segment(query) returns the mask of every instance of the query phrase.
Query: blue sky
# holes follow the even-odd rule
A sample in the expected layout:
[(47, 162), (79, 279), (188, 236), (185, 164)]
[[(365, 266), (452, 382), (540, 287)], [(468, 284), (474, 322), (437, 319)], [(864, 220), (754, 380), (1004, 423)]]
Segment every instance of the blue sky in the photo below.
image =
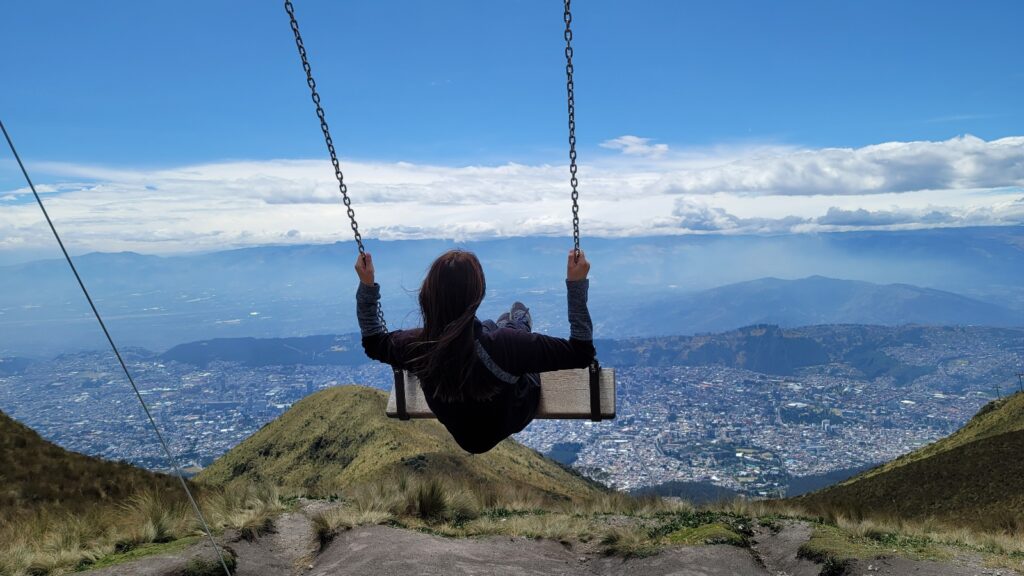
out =
[[(698, 145), (747, 139), (779, 141), (811, 146), (861, 146), (889, 140), (942, 140), (965, 132), (987, 139), (1024, 133), (1020, 96), (1024, 89), (1023, 3), (1015, 2), (621, 2), (578, 0), (575, 11), (580, 142), (586, 146), (629, 133), (677, 145)], [(165, 165), (230, 158), (310, 157), (321, 153), (286, 17), (280, 2), (40, 2), (6, 5), (0, 41), (5, 56), (2, 110), (27, 152), (47, 158), (111, 164)], [(299, 0), (296, 8), (330, 114), (347, 155), (386, 160), (475, 162), (484, 159), (531, 161), (562, 145), (565, 112), (559, 1), (449, 2), (332, 2)]]
[[(593, 174), (631, 173), (630, 182), (659, 183), (663, 195), (680, 173), (739, 162), (760, 175), (752, 159), (833, 148), (858, 149), (893, 142), (947, 142), (966, 133), (986, 144), (1023, 134), (1024, 50), (1024, 4), (1015, 1), (797, 2), (622, 2), (578, 0), (574, 8), (578, 131), (582, 162), (594, 161)], [(128, 202), (135, 198), (123, 178), (114, 178), (109, 171), (132, 172), (131, 182), (168, 190), (156, 172), (241, 160), (270, 180), (284, 178), (265, 162), (320, 160), (324, 151), (281, 2), (40, 2), (6, 5), (0, 28), (3, 85), (0, 112), (39, 182), (50, 185), (79, 215), (98, 188)], [(359, 183), (361, 166), (414, 165), (455, 169), (468, 166), (499, 167), (512, 163), (537, 169), (522, 185), (541, 185), (560, 174), (543, 168), (565, 162), (565, 115), (561, 4), (553, 1), (453, 2), (334, 2), (298, 0), (297, 11), (338, 146)], [(785, 200), (754, 202), (755, 198), (787, 196), (788, 183), (749, 188), (731, 181), (720, 188), (682, 185), (668, 210), (710, 216), (709, 230), (736, 221), (760, 217), (823, 217), (828, 209), (929, 213), (932, 197), (902, 202), (919, 190), (869, 188), (866, 195), (897, 194), (883, 203), (822, 203), (813, 214), (784, 209)], [(945, 186), (1007, 204), (1020, 195), (1020, 174), (1012, 169), (1003, 178), (951, 178)], [(0, 156), (0, 196), (23, 186), (6, 153)], [(946, 195), (940, 208), (966, 213), (988, 205)], [(1011, 166), (1020, 160), (1015, 142), (1009, 157), (1001, 153), (988, 166)], [(225, 191), (213, 176), (203, 181), (208, 198)], [(7, 208), (24, 203), (24, 194), (7, 194)], [(391, 190), (408, 183), (380, 178), (379, 186)], [(955, 163), (959, 148), (954, 145), (943, 168)], [(290, 221), (273, 234), (298, 230)], [(97, 240), (93, 248), (122, 246)], [(497, 187), (516, 188), (514, 178)]]

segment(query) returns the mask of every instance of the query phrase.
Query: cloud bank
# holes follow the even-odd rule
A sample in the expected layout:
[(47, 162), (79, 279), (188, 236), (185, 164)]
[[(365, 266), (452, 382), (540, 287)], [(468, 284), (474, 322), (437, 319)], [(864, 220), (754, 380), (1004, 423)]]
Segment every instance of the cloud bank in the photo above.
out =
[(939, 142), (892, 142), (855, 149), (837, 148), (792, 151), (784, 153), (755, 155), (701, 170), (680, 171), (665, 175), (656, 186), (665, 193), (708, 194), (726, 192), (744, 194), (779, 195), (859, 195), (927, 190), (1017, 187), (1024, 185), (1024, 137), (1012, 137), (988, 142), (972, 136), (965, 136)]
[[(923, 228), (945, 226), (1024, 224), (1024, 136), (985, 141), (968, 135), (938, 142), (891, 142), (854, 149), (803, 149), (770, 145), (677, 150), (638, 136), (624, 136), (603, 142), (604, 153), (581, 154), (580, 178), (582, 234), (608, 237), (662, 234), (771, 234), (845, 230)], [(212, 163), (155, 170), (135, 170), (52, 162), (31, 165), (53, 217), (74, 250), (132, 250), (154, 253), (207, 250), (272, 243), (328, 242), (352, 238), (331, 166), (326, 160), (279, 160)], [(561, 164), (477, 166), (451, 166), (342, 160), (363, 237), (387, 239), (422, 238), (477, 239), (510, 236), (570, 234), (571, 216), (567, 167)], [(53, 242), (27, 187), (0, 191), (0, 251), (47, 248)]]

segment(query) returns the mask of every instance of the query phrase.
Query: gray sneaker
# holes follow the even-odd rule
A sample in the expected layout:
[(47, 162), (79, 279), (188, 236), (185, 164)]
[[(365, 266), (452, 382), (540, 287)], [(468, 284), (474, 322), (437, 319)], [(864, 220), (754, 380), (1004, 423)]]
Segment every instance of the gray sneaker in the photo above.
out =
[(510, 317), (513, 322), (523, 324), (527, 327), (527, 330), (532, 330), (532, 318), (528, 308), (522, 303), (517, 301), (513, 303), (510, 313)]
[(497, 318), (496, 325), (500, 328), (504, 328), (509, 326), (511, 322), (510, 316), (509, 312), (504, 312)]

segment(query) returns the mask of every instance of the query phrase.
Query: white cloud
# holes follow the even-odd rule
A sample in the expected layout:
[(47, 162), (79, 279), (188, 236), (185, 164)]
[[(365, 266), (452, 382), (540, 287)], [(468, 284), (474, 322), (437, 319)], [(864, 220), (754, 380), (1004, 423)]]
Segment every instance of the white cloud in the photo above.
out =
[(678, 225), (682, 228), (694, 231), (717, 231), (735, 229), (740, 225), (740, 219), (734, 215), (729, 213), (724, 208), (711, 206), (707, 203), (684, 198), (677, 201), (672, 213), (674, 217), (678, 219)]
[[(58, 185), (48, 184), (35, 184), (35, 190), (41, 195), (61, 192), (71, 191), (82, 188), (82, 184), (67, 183)], [(32, 194), (32, 190), (28, 185), (6, 192), (0, 199), (8, 201), (16, 199), (23, 196)]]
[(698, 233), (709, 232), (743, 234), (766, 234), (841, 231), (870, 229), (881, 230), (916, 229), (943, 226), (995, 226), (1024, 224), (1024, 199), (998, 202), (990, 205), (957, 207), (939, 207), (935, 206), (879, 209), (829, 207), (824, 214), (812, 217), (792, 215), (772, 218), (766, 217), (740, 217), (719, 206), (712, 206), (701, 200), (683, 198), (677, 201), (672, 213), (675, 225), (687, 231)]
[(600, 144), (601, 147), (615, 150), (619, 150), (623, 153), (630, 156), (653, 157), (659, 157), (664, 155), (670, 150), (667, 144), (651, 144), (649, 138), (644, 138), (631, 135), (626, 135), (605, 141)]
[(861, 208), (850, 211), (832, 206), (824, 216), (818, 217), (815, 221), (820, 224), (838, 226), (866, 227), (887, 226), (918, 223), (923, 224), (942, 224), (954, 222), (955, 218), (950, 212), (934, 209), (926, 212), (902, 210), (885, 210), (871, 211)]
[(796, 232), (804, 225), (810, 223), (811, 219), (793, 215), (775, 218), (757, 217), (741, 218), (720, 207), (710, 205), (704, 201), (684, 198), (677, 200), (672, 215), (676, 220), (675, 224), (685, 230), (695, 232), (727, 232), (751, 234), (772, 234)]
[[(840, 230), (1024, 223), (1024, 205), (1020, 187), (1024, 179), (1024, 137), (986, 142), (969, 136), (941, 142), (888, 143), (854, 150), (800, 150), (779, 146), (671, 150), (642, 138), (622, 137), (617, 149), (625, 151), (627, 145), (647, 147), (650, 152), (595, 157), (580, 166), (582, 235), (587, 236), (625, 236), (700, 233), (777, 233)], [(269, 243), (328, 242), (352, 238), (330, 163), (318, 160), (270, 160), (214, 163), (155, 170), (130, 170), (62, 163), (36, 164), (47, 206), (72, 249), (159, 252), (218, 249)], [(567, 168), (560, 164), (474, 166), (342, 161), (361, 232), (368, 238), (451, 238), (462, 240), (509, 236), (571, 234), (571, 217)], [(34, 202), (19, 201), (29, 190), (0, 191), (6, 203), (0, 206), (0, 250), (39, 249), (53, 242)]]
[(855, 149), (843, 148), (771, 152), (736, 159), (716, 166), (693, 170), (681, 170), (665, 174), (655, 187), (664, 194), (694, 194), (733, 193), (759, 195), (857, 195), (928, 190), (1009, 187), (1024, 185), (1024, 137), (1013, 137), (987, 142), (971, 135), (938, 142), (892, 142)]

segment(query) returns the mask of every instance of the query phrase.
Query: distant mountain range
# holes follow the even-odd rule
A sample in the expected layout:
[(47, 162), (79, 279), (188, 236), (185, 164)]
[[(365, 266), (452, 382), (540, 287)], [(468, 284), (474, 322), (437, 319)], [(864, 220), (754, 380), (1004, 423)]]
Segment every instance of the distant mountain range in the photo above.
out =
[[(827, 323), (1024, 325), (1024, 227), (781, 236), (692, 236), (586, 240), (587, 255), (593, 262), (590, 304), (599, 337), (612, 338), (721, 331), (758, 323), (792, 326)], [(182, 342), (224, 337), (279, 337), (355, 332), (353, 294), (357, 283), (351, 268), (355, 253), (351, 242), (328, 245), (273, 246), (169, 257), (124, 253), (79, 255), (77, 263), (116, 339), (123, 345), (163, 350)], [(0, 356), (38, 357), (103, 346), (101, 334), (63, 260), (47, 260), (0, 267)], [(487, 273), (488, 295), (479, 314), (493, 318), (517, 299), (530, 305), (538, 331), (567, 332), (563, 281), (567, 238), (530, 237), (460, 244), (479, 255)], [(437, 254), (458, 244), (436, 240), (370, 242), (383, 290), (385, 313), (392, 328), (418, 324), (415, 293), (425, 268)]]
[[(798, 368), (844, 360), (846, 350), (772, 325), (758, 325), (727, 332), (693, 337), (681, 336), (618, 340), (600, 340), (595, 343), (605, 364), (619, 366), (722, 365), (747, 369), (763, 373), (788, 375)], [(188, 343), (176, 346), (160, 356), (161, 361), (176, 361), (204, 367), (215, 361), (237, 362), (249, 366), (264, 366), (297, 364), (318, 365), (357, 365), (369, 362), (362, 350), (359, 335), (324, 336), (297, 338), (263, 339), (218, 339)], [(859, 327), (844, 327), (846, 331), (856, 331)]]
[[(822, 325), (785, 329), (775, 325), (754, 325), (719, 333), (690, 336), (668, 336), (595, 341), (599, 357), (605, 365), (621, 367), (698, 366), (715, 365), (746, 369), (754, 372), (785, 376), (791, 375), (801, 368), (834, 364), (847, 366), (866, 379), (889, 377), (899, 386), (938, 369), (935, 364), (920, 365), (908, 364), (886, 353), (886, 349), (921, 344), (930, 337), (949, 339), (951, 330), (965, 332), (952, 337), (964, 339), (984, 339), (1005, 344), (1008, 350), (1020, 350), (1024, 339), (1024, 328), (958, 328), (913, 326), (891, 327), (864, 325)], [(357, 365), (367, 363), (357, 334), (271, 339), (214, 339), (178, 345), (158, 357), (163, 361), (175, 361), (204, 367), (214, 361), (237, 362), (252, 367), (296, 364), (319, 365)]]
[(788, 327), (833, 324), (902, 325), (906, 324), (945, 325), (1024, 326), (1024, 313), (994, 304), (983, 302), (953, 293), (903, 284), (880, 285), (866, 282), (814, 276), (796, 280), (765, 278), (720, 287), (688, 295), (644, 299), (641, 303), (625, 306), (617, 315), (614, 311), (601, 322), (624, 325), (618, 333), (634, 335), (664, 335), (718, 332), (752, 324), (772, 324)]
[(840, 512), (854, 518), (863, 516), (923, 520), (936, 520), (953, 525), (966, 525), (978, 529), (1001, 532), (1019, 529), (1020, 519), (1024, 517), (1024, 460), (1020, 457), (1024, 442), (1024, 392), (992, 402), (981, 409), (975, 417), (954, 434), (826, 489), (794, 499), (796, 503), (810, 508)]

